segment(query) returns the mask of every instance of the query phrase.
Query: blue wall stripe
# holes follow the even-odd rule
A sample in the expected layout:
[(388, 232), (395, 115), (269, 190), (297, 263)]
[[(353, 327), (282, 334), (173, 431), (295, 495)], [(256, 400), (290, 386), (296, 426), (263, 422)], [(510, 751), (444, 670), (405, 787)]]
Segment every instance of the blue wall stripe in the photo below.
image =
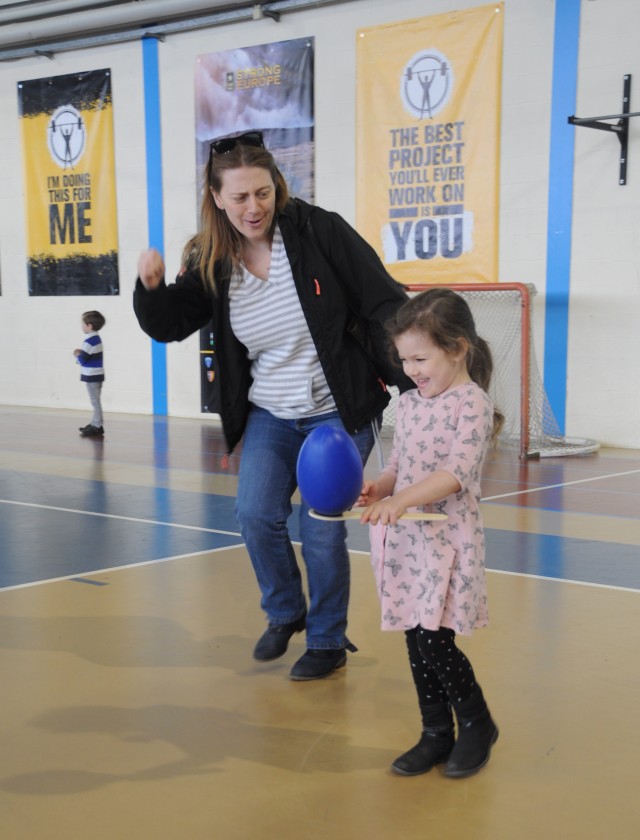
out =
[[(144, 94), (147, 177), (148, 245), (155, 248), (164, 256), (164, 232), (162, 178), (162, 148), (161, 141), (158, 42), (154, 37), (142, 38), (143, 60)], [(167, 415), (168, 410), (167, 393), (167, 373), (166, 346), (152, 340), (152, 367), (153, 413), (157, 415)]]
[(570, 285), (574, 144), (575, 127), (568, 123), (568, 116), (575, 115), (580, 15), (580, 0), (556, 0), (551, 113), (550, 168), (549, 174), (545, 327), (544, 374), (545, 389), (562, 434), (565, 429), (567, 385), (567, 365)]

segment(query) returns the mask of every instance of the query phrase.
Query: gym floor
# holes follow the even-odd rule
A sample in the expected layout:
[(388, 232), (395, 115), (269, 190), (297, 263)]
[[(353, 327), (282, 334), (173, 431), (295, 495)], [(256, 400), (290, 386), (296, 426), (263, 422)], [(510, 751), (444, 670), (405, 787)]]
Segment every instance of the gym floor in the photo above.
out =
[(284, 658), (261, 666), (252, 659), (252, 647), (265, 626), (254, 576), (233, 515), (238, 455), (222, 471), (223, 442), (214, 421), (107, 415), (105, 440), (81, 439), (76, 429), (88, 420), (83, 412), (0, 407), (0, 662), (1, 686), (0, 812), (2, 840), (246, 840), (387, 840), (463, 840), (636, 840), (640, 826), (638, 698), (640, 694), (640, 451), (602, 449), (593, 455), (521, 462), (512, 451), (497, 448), (487, 459), (483, 487), (491, 625), (459, 643), (470, 657), (501, 732), (488, 766), (469, 780), (448, 780), (438, 768), (423, 776), (404, 779), (389, 772), (390, 761), (418, 740), (420, 724), (402, 633), (383, 633), (367, 550), (367, 528), (348, 524), (353, 576), (349, 634), (359, 649), (344, 668), (324, 680), (302, 683), (287, 680), (288, 670), (304, 649), (303, 637), (295, 635)]

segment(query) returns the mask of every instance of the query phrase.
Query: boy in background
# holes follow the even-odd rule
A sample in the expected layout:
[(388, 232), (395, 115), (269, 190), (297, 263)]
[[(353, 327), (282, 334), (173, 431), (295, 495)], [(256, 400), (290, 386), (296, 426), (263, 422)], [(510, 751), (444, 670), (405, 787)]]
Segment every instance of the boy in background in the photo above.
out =
[(93, 412), (91, 422), (87, 425), (78, 429), (83, 437), (104, 437), (102, 406), (101, 407), (101, 391), (104, 380), (103, 351), (103, 345), (99, 332), (106, 322), (104, 317), (99, 311), (87, 311), (82, 314), (82, 329), (85, 334), (85, 338), (81, 347), (73, 351), (76, 361), (81, 367), (81, 381), (86, 383)]

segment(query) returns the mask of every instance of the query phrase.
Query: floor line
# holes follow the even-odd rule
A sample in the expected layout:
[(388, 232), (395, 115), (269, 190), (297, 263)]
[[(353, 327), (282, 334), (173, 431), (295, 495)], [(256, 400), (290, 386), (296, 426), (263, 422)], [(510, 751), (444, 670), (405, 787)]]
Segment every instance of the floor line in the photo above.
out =
[[(536, 580), (545, 580), (556, 583), (562, 583), (599, 588), (624, 591), (636, 593), (640, 593), (640, 589), (633, 587), (626, 587), (569, 579), (504, 570), (485, 567), (486, 574), (500, 574), (528, 578)], [(349, 554), (360, 554), (369, 557), (369, 552), (361, 549), (349, 549)]]
[(179, 528), (216, 534), (221, 534), (240, 537), (240, 532), (229, 531), (218, 529), (214, 529), (169, 522), (130, 517), (118, 515), (60, 507), (2, 499), (0, 499), (0, 504), (9, 504), (48, 510), (114, 519), (145, 524), (151, 524), (174, 528)]
[(116, 572), (183, 559), (193, 558), (204, 555), (232, 549), (239, 546), (221, 546), (223, 547), (201, 550), (201, 551), (161, 558), (124, 565), (118, 565), (97, 570), (75, 572), (68, 575), (50, 579), (46, 579), (10, 586), (0, 587), (0, 595), (5, 592), (9, 591), (38, 586), (51, 583), (76, 580), (79, 577), (89, 578), (97, 575)]
[(549, 489), (555, 489), (585, 483), (607, 479), (631, 475), (640, 473), (639, 469), (619, 473), (596, 476), (588, 478), (548, 485), (496, 495), (481, 498), (481, 502), (489, 501), (531, 493), (543, 491)]
[(487, 573), (491, 573), (522, 577), (538, 580), (544, 580), (552, 582), (569, 584), (620, 591), (624, 591), (639, 594), (640, 589), (635, 587), (627, 587), (583, 581), (571, 579), (559, 578), (541, 575), (536, 575), (529, 573), (515, 572), (506, 570), (486, 568)]

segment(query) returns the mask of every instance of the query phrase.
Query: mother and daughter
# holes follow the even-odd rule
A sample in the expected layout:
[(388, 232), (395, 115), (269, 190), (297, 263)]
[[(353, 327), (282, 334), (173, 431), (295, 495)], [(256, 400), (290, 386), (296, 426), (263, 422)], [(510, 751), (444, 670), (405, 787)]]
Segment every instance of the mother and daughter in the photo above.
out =
[[(372, 556), (382, 603), (384, 629), (404, 630), (424, 728), (419, 742), (391, 765), (398, 774), (415, 775), (446, 761), (446, 776), (465, 777), (484, 766), (498, 734), (469, 661), (455, 644), (456, 633), (466, 634), (487, 623), (479, 481), (483, 459), (500, 419), (487, 394), (492, 362), (487, 344), (478, 337), (466, 302), (454, 292), (435, 288), (409, 300), (404, 289), (387, 272), (374, 250), (339, 216), (290, 197), (284, 179), (259, 130), (213, 141), (205, 171), (200, 232), (188, 241), (183, 252), (183, 268), (175, 283), (166, 285), (163, 257), (152, 248), (140, 254), (133, 308), (143, 329), (158, 342), (182, 340), (212, 322), (216, 339), (218, 406), (229, 454), (243, 441), (235, 511), (257, 580), (268, 625), (254, 647), (253, 658), (263, 663), (283, 656), (293, 635), (306, 630), (306, 651), (291, 668), (290, 679), (304, 681), (324, 678), (345, 665), (348, 651), (356, 650), (346, 635), (350, 577), (345, 525), (312, 519), (303, 500), (299, 521), (307, 594), (287, 526), (296, 485), (296, 459), (306, 437), (321, 423), (347, 429), (366, 464), (388, 399), (386, 383), (401, 389), (392, 455), (378, 479), (365, 482), (358, 504), (363, 506), (362, 521), (372, 523)], [(405, 510), (415, 507), (446, 512), (446, 523), (397, 521)], [(401, 364), (389, 364), (386, 328)], [(455, 740), (453, 712), (459, 727)]]

